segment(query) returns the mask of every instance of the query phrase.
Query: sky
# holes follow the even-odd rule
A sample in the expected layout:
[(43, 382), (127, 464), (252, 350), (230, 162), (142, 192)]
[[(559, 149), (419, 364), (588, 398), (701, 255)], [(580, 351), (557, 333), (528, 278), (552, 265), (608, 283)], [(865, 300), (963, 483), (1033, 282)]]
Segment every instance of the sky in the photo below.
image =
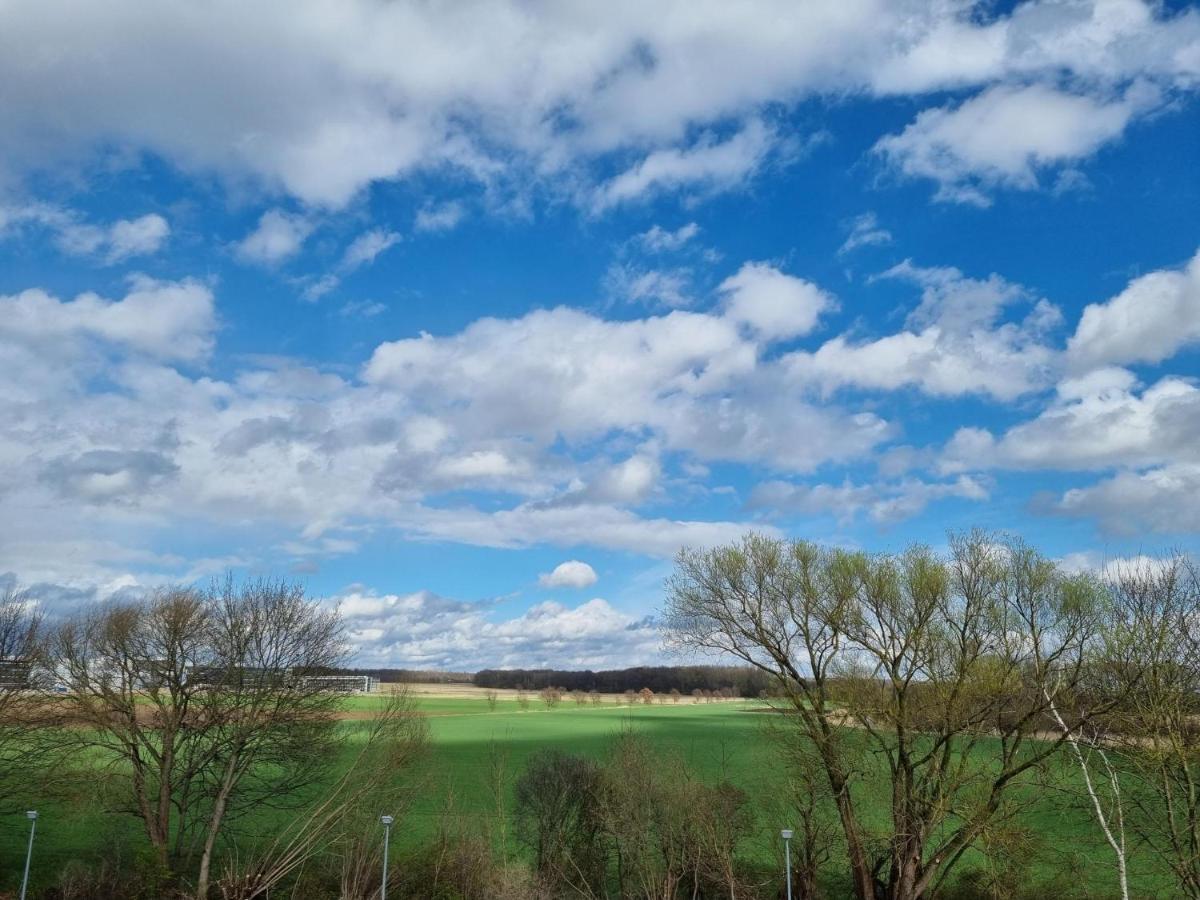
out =
[(678, 548), (731, 543), (749, 530), (877, 551), (944, 545), (948, 532), (974, 527), (1019, 534), (1073, 570), (1200, 544), (1200, 8), (1126, 0), (1034, 0), (1019, 4), (889, 0), (430, 3), (359, 0), (71, 5), (15, 0), (0, 6), (0, 582), (30, 590), (53, 614), (224, 574), (292, 578), (345, 615), (359, 664), (456, 669), (527, 666), (595, 668), (669, 661), (655, 620)]

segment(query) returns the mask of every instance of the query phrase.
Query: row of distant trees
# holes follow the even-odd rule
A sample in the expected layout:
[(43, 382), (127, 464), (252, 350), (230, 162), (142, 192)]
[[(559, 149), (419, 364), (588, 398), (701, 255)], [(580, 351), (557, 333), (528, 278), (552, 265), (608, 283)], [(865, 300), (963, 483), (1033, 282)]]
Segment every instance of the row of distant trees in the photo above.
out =
[(589, 670), (513, 669), (487, 669), (475, 673), (473, 683), (479, 687), (537, 691), (551, 686), (565, 692), (577, 691), (621, 694), (628, 690), (639, 691), (644, 687), (657, 694), (668, 694), (673, 690), (690, 696), (696, 690), (713, 692), (732, 691), (736, 696), (755, 697), (772, 688), (773, 680), (768, 674), (749, 666), (713, 666), (634, 667), (616, 670), (593, 671)]
[(334, 675), (363, 675), (373, 677), (382, 683), (405, 684), (473, 684), (474, 673), (439, 670), (390, 668), (370, 668), (352, 667), (329, 669), (321, 674)]

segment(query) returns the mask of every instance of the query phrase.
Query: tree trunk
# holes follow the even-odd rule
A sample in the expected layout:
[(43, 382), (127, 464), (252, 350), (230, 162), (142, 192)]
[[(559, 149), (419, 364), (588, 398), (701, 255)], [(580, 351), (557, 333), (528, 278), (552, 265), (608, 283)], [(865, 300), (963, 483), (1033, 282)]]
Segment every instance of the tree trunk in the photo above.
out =
[(196, 900), (207, 900), (210, 876), (212, 855), (226, 809), (229, 797), (234, 784), (239, 755), (234, 752), (227, 765), (210, 817), (201, 858), (196, 889)]

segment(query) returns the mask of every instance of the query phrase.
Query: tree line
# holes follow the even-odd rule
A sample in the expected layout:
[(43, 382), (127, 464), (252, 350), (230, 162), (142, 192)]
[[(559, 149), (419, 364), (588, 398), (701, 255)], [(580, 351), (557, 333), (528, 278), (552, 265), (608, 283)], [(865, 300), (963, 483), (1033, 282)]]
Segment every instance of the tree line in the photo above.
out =
[(673, 690), (690, 695), (696, 690), (713, 692), (730, 691), (741, 697), (757, 697), (772, 687), (772, 679), (765, 673), (752, 667), (740, 666), (682, 666), (635, 667), (616, 670), (593, 671), (589, 670), (513, 669), (487, 669), (475, 673), (473, 683), (479, 687), (536, 691), (549, 687), (567, 691), (593, 691), (618, 694), (630, 690), (637, 691), (647, 688), (657, 694), (668, 694)]

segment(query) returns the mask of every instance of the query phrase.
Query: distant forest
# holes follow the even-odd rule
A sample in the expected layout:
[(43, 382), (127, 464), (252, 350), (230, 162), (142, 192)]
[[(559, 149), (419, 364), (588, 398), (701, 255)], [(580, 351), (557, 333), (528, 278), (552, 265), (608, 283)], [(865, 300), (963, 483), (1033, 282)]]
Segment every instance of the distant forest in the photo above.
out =
[(768, 677), (757, 670), (746, 667), (720, 666), (676, 666), (672, 667), (637, 667), (615, 670), (487, 669), (474, 673), (382, 668), (378, 669), (355, 668), (337, 670), (336, 674), (371, 675), (386, 683), (419, 683), (472, 684), (478, 687), (535, 690), (547, 687), (607, 693), (617, 693), (648, 688), (656, 693), (665, 693), (674, 689), (685, 695), (698, 690), (716, 691), (730, 688), (737, 696), (756, 697), (770, 686)]
[(538, 690), (545, 687), (556, 687), (568, 690), (597, 691), (605, 693), (617, 693), (648, 688), (656, 693), (664, 693), (675, 689), (686, 695), (697, 689), (712, 691), (731, 689), (738, 696), (755, 697), (770, 686), (769, 678), (759, 671), (746, 667), (712, 666), (679, 666), (675, 667), (638, 667), (616, 670), (599, 671), (490, 669), (475, 673), (474, 684), (481, 687)]

